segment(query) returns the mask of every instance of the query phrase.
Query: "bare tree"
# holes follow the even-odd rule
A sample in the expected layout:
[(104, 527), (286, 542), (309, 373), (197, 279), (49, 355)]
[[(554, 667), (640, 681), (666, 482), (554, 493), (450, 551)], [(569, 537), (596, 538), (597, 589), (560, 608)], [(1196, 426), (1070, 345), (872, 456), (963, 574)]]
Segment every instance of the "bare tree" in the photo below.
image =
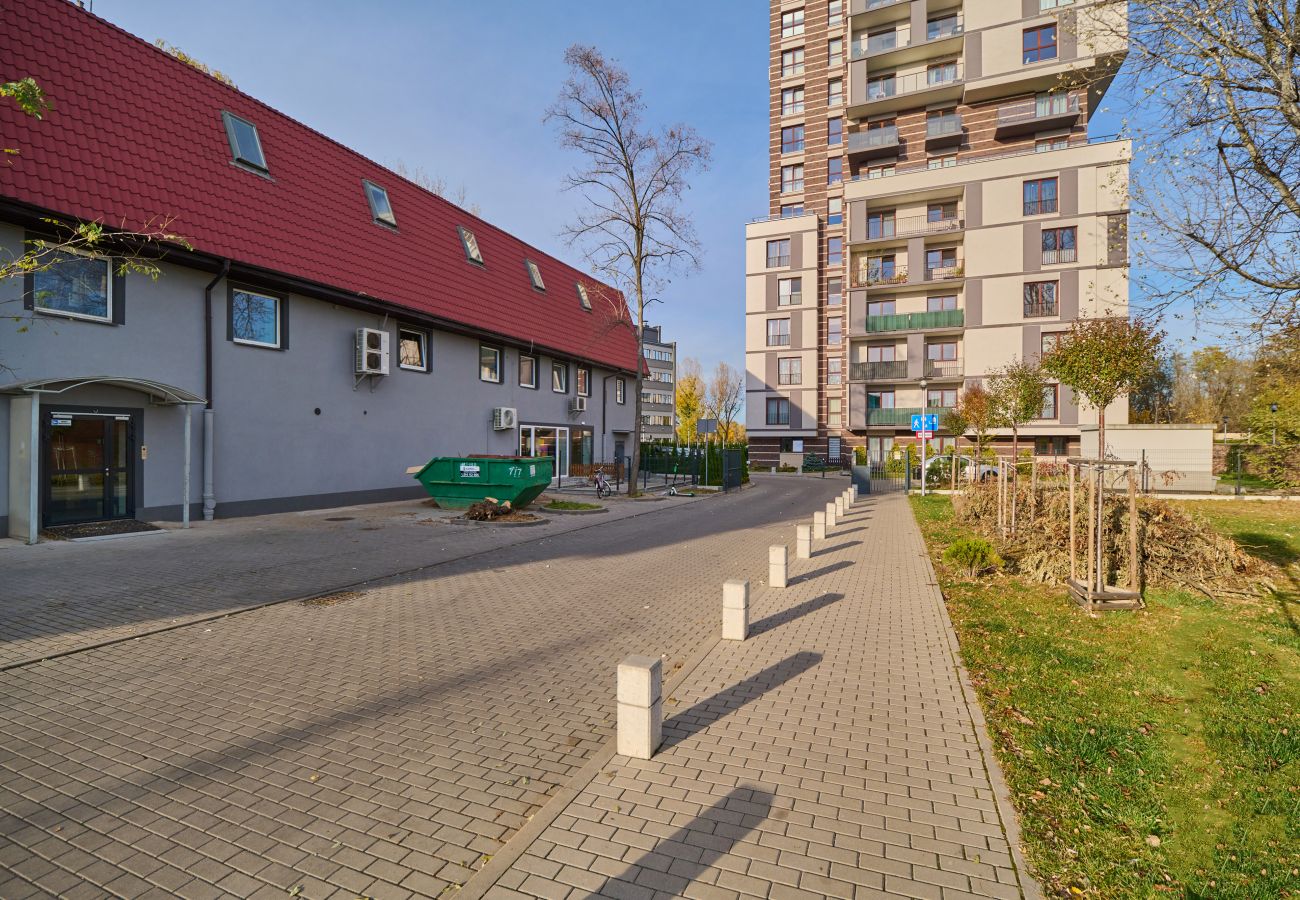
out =
[(571, 72), (545, 119), (558, 125), (562, 146), (576, 151), (584, 158), (580, 168), (566, 179), (567, 188), (581, 193), (587, 204), (564, 233), (585, 249), (588, 259), (606, 276), (629, 289), (635, 311), (634, 327), (638, 346), (633, 449), (628, 483), (635, 485), (640, 463), (644, 335), (647, 292), (663, 282), (675, 266), (698, 266), (699, 245), (689, 216), (681, 207), (691, 173), (708, 168), (712, 146), (688, 126), (679, 124), (657, 131), (642, 123), (645, 106), (640, 92), (632, 88), (628, 73), (594, 47), (573, 45), (564, 56)]
[[(1300, 80), (1300, 8), (1288, 0), (1099, 0), (1093, 7), (1062, 12), (1063, 21), (1076, 22), (1081, 46), (1105, 47), (1126, 39), (1131, 51), (1121, 77), (1148, 127), (1132, 129), (1142, 161), (1133, 189), (1138, 241), (1135, 249), (1144, 264), (1143, 294), (1155, 310), (1190, 303), (1197, 316), (1262, 331), (1295, 323), (1300, 315)], [(1095, 77), (1109, 79), (1114, 73), (1103, 69)]]
[(710, 377), (705, 393), (706, 408), (717, 421), (717, 426), (721, 441), (728, 442), (734, 439), (736, 420), (743, 404), (744, 394), (744, 376), (727, 362), (719, 361)]
[(462, 183), (453, 190), (445, 177), (431, 175), (421, 166), (409, 167), (403, 160), (397, 159), (390, 167), (395, 173), (422, 188), (468, 211), (477, 217), (482, 215), (479, 204), (469, 202), (466, 186)]

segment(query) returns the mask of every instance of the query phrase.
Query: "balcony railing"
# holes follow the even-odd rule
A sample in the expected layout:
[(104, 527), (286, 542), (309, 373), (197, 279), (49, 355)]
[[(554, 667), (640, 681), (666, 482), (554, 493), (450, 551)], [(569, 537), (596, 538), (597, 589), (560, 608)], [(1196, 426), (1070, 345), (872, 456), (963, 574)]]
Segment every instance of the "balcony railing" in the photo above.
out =
[(964, 309), (916, 313), (910, 313), (866, 316), (866, 332), (871, 333), (911, 330), (964, 327)]
[(936, 41), (959, 35), (964, 32), (964, 17), (960, 14), (929, 21), (926, 26), (925, 41)]
[(962, 116), (956, 112), (939, 116), (931, 117), (926, 120), (926, 126), (927, 140), (937, 139), (960, 134), (962, 130)]
[(1040, 130), (1044, 128), (1071, 123), (1078, 117), (1080, 111), (1078, 94), (1065, 95), (1055, 95), (1041, 100), (1037, 98), (1007, 104), (999, 108), (996, 126), (996, 137), (1003, 137)]
[(903, 360), (874, 362), (856, 363), (850, 364), (850, 381), (895, 381), (907, 379), (907, 361)]
[(963, 374), (964, 368), (962, 360), (932, 360), (926, 359), (924, 367), (925, 378), (942, 379), (949, 379), (960, 378)]
[(1055, 213), (1058, 207), (1058, 200), (1054, 197), (1035, 200), (1027, 200), (1023, 202), (1023, 214), (1027, 216)]
[(1055, 301), (1049, 301), (1047, 302), (1026, 302), (1024, 305), (1024, 317), (1028, 318), (1051, 317), (1059, 315), (1059, 304)]
[(960, 231), (964, 226), (964, 217), (959, 212), (958, 216), (942, 219), (932, 219), (928, 216), (915, 216), (898, 219), (884, 219), (868, 220), (866, 241), (888, 240), (892, 239)]
[(963, 65), (958, 62), (901, 77), (893, 76), (867, 81), (867, 102), (914, 93), (955, 84), (963, 79)]
[(891, 125), (848, 134), (847, 150), (850, 156), (872, 157), (882, 155), (887, 155), (897, 151), (899, 145), (898, 130), (896, 126)]
[(1077, 262), (1077, 248), (1065, 248), (1053, 250), (1044, 249), (1042, 252), (1042, 264), (1047, 265), (1069, 263)]
[(945, 413), (947, 409), (940, 407), (929, 407), (919, 408), (905, 407), (897, 408), (867, 408), (866, 425), (885, 425), (906, 426), (910, 425), (912, 416), (918, 414), (930, 414), (941, 415)]
[(964, 264), (960, 263), (950, 265), (931, 268), (927, 267), (925, 271), (925, 281), (939, 281), (957, 279), (964, 276)]
[(907, 282), (907, 266), (897, 266), (891, 271), (870, 271), (866, 273), (854, 273), (851, 283), (853, 287), (869, 287), (893, 284), (901, 284)]

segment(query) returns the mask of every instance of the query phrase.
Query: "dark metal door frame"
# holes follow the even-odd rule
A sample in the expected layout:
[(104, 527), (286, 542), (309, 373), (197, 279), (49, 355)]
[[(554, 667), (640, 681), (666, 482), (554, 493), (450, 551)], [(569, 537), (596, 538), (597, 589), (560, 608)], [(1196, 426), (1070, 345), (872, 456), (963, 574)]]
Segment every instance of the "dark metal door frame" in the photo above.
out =
[[(41, 502), (40, 517), (42, 527), (48, 527), (50, 508), (52, 501), (52, 480), (56, 471), (53, 464), (52, 421), (55, 417), (97, 418), (102, 420), (104, 431), (104, 462), (109, 464), (90, 469), (79, 470), (57, 470), (62, 474), (104, 474), (102, 503), (105, 513), (111, 509), (117, 478), (125, 478), (125, 510), (123, 515), (106, 515), (86, 521), (104, 521), (135, 518), (141, 487), (142, 466), (138, 448), (141, 434), (139, 422), (142, 413), (139, 409), (106, 407), (82, 407), (59, 404), (41, 409), (40, 430), (40, 498)], [(110, 462), (116, 459), (115, 434), (114, 424), (118, 421), (126, 421), (126, 442), (125, 465), (118, 466)]]

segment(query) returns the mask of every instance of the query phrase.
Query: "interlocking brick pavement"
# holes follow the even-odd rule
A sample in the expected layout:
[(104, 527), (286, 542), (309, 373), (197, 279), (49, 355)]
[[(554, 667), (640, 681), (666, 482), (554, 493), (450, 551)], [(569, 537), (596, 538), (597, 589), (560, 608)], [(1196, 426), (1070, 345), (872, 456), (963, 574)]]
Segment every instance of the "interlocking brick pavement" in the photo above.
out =
[[(485, 551), (368, 585), (361, 597), (329, 606), (280, 604), (8, 670), (0, 680), (0, 897), (285, 897), (430, 897), (467, 880), (611, 739), (614, 667), (622, 656), (651, 648), (665, 655), (665, 672), (683, 671), (718, 635), (721, 580), (729, 576), (762, 579), (768, 545), (793, 535), (793, 520), (843, 486), (841, 479), (770, 478), (754, 490), (679, 506), (659, 502), (633, 515), (511, 531), (512, 546), (493, 546), (489, 531), (471, 535)], [(300, 537), (269, 536), (297, 553), (290, 575), (248, 576), (274, 553), (246, 560), (232, 551), (224, 564), (235, 604), (304, 582), (312, 565), (328, 580), (359, 561), (368, 537), (321, 528)], [(427, 559), (449, 543), (426, 538), (381, 561), (392, 568)], [(187, 585), (197, 607), (221, 609), (231, 600), (209, 580)], [(129, 586), (145, 604), (164, 578), (140, 572)], [(589, 822), (603, 840), (618, 842), (620, 834)], [(662, 801), (688, 807), (684, 787)], [(64, 562), (76, 555), (55, 547)]]
[(440, 520), (456, 514), (412, 501), (197, 523), (189, 531), (171, 525), (166, 532), (95, 542), (46, 541), (34, 547), (0, 539), (0, 669), (284, 599), (304, 596), (553, 535), (563, 534), (651, 511), (665, 503), (680, 505), (698, 501), (683, 496), (669, 501), (612, 500), (606, 513), (583, 516), (545, 513), (547, 524), (512, 528), (443, 524)]
[(681, 896), (709, 900), (741, 898), (1013, 898), (1041, 896), (1014, 847), (1017, 835), (986, 740), (980, 740), (983, 723), (956, 655), (957, 643), (906, 498), (896, 494), (863, 499), (809, 560), (791, 560), (791, 587), (753, 591), (757, 635), (742, 643), (719, 641), (665, 701), (665, 745), (650, 762), (612, 756), (567, 805), (552, 804), (538, 820), (554, 817), (495, 883), (471, 882), (466, 894), (494, 898), (602, 896), (640, 900)]

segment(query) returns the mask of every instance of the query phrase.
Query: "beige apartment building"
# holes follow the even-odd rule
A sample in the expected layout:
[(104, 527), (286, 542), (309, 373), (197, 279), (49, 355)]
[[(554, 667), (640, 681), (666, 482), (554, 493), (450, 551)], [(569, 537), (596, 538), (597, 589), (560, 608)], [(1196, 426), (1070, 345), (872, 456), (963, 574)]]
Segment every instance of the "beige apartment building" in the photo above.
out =
[[(780, 451), (812, 451), (835, 456), (861, 445), (878, 461), (911, 438), (910, 415), (950, 408), (964, 389), (1015, 358), (1036, 358), (1075, 318), (1128, 312), (1127, 189), (1129, 142), (1089, 134), (1089, 122), (1126, 53), (1123, 21), (1087, 2), (1041, 0), (771, 0), (770, 215), (746, 226), (746, 421), (753, 461), (774, 464)], [(1054, 386), (1046, 393), (1041, 416), (1020, 430), (1038, 454), (1060, 455), (1077, 449), (1081, 425), (1095, 424), (1096, 412), (1079, 406), (1067, 387)], [(1107, 411), (1108, 423), (1128, 421), (1124, 402)], [(954, 436), (939, 434), (936, 445), (950, 445)]]

